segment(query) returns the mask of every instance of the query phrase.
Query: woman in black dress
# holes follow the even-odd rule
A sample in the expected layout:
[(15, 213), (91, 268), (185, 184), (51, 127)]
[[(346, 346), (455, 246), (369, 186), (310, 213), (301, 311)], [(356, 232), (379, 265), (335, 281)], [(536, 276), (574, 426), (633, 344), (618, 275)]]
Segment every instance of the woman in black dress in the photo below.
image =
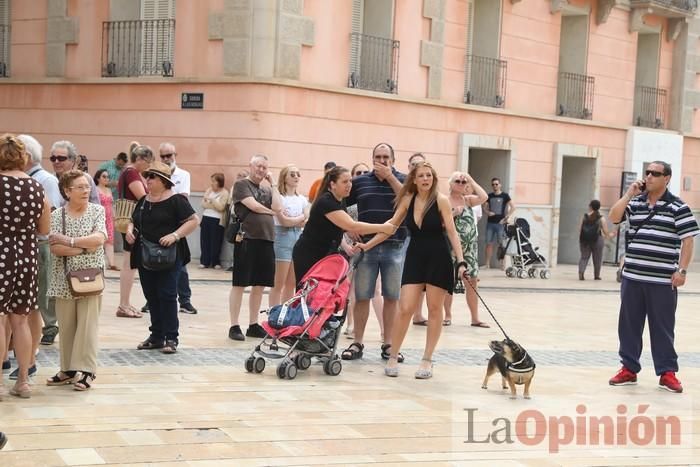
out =
[[(399, 313), (395, 320), (392, 339), (391, 353), (385, 371), (386, 376), (398, 377), (398, 355), (412, 318), (413, 313), (420, 302), (421, 294), (425, 289), (428, 309), (428, 319), (425, 348), (422, 360), (414, 376), (419, 379), (426, 379), (432, 377), (432, 355), (439, 339), (442, 328), (442, 305), (447, 294), (452, 292), (454, 284), (454, 268), (450, 251), (450, 244), (457, 258), (458, 270), (458, 277), (462, 277), (466, 269), (459, 239), (452, 219), (451, 206), (447, 197), (437, 191), (437, 174), (428, 162), (420, 162), (410, 172), (397, 198), (395, 214), (389, 222), (393, 225), (400, 225), (406, 218), (406, 224), (412, 235), (405, 258), (399, 304)], [(359, 247), (365, 250), (372, 248), (385, 239), (385, 235), (376, 235), (373, 239)]]
[(390, 223), (376, 224), (354, 221), (347, 213), (345, 204), (343, 200), (349, 195), (352, 185), (351, 174), (347, 168), (337, 166), (326, 173), (319, 189), (317, 197), (311, 207), (308, 221), (301, 235), (294, 246), (292, 256), (297, 284), (313, 265), (322, 258), (338, 250), (344, 230), (362, 235), (380, 233), (391, 235), (395, 232), (396, 227)]

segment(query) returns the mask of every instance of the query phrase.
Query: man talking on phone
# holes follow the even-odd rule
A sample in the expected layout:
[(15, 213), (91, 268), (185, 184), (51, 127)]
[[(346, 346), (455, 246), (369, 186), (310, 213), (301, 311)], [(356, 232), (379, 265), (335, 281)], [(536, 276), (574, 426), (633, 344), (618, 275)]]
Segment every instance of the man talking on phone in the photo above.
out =
[(677, 288), (685, 284), (688, 267), (693, 257), (694, 238), (700, 231), (697, 223), (688, 205), (669, 191), (667, 187), (672, 175), (671, 167), (667, 162), (656, 161), (649, 164), (644, 174), (644, 179), (633, 182), (623, 197), (612, 206), (609, 215), (611, 222), (618, 223), (627, 218), (629, 225), (625, 260), (622, 272), (620, 315), (618, 323), (619, 351), (622, 367), (614, 377), (609, 380), (609, 384), (615, 386), (636, 384), (641, 367), (639, 361), (642, 349), (642, 335), (645, 324), (648, 318), (651, 349), (656, 375), (660, 377), (659, 387), (678, 394), (684, 390), (676, 375), (678, 369), (677, 356), (674, 346), (675, 316), (677, 304)]
[[(231, 324), (228, 337), (233, 340), (245, 340), (245, 336), (255, 338), (263, 338), (266, 333), (257, 322), (264, 288), (274, 286), (275, 268), (275, 259), (273, 246), (275, 233), (273, 216), (282, 209), (281, 196), (268, 169), (268, 158), (264, 155), (254, 155), (250, 161), (249, 175), (245, 178), (236, 181), (233, 187), (234, 212), (241, 221), (241, 225), (234, 248), (234, 258), (231, 289), (229, 299), (229, 309)], [(244, 336), (238, 323), (244, 289), (248, 286), (252, 287), (249, 298), (249, 326)]]

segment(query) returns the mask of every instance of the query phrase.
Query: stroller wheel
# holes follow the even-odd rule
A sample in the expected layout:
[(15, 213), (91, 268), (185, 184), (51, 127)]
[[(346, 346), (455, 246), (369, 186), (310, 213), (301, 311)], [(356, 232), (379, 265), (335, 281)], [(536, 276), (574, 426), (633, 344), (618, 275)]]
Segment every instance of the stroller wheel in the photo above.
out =
[(521, 279), (522, 279), (526, 278), (528, 274), (526, 270), (524, 269), (518, 269), (517, 272), (517, 277)]
[(510, 277), (514, 277), (515, 273), (515, 271), (513, 267), (508, 267), (505, 271), (506, 276), (510, 278)]
[(246, 371), (250, 373), (254, 371), (254, 365), (255, 357), (251, 356), (245, 360), (245, 367)]
[(324, 370), (328, 375), (333, 376), (337, 376), (341, 373), (342, 369), (342, 364), (340, 360), (329, 360), (324, 366)]
[(286, 366), (285, 370), (285, 374), (286, 378), (291, 380), (295, 378), (297, 375), (297, 367), (293, 362), (289, 362)]
[(540, 271), (540, 278), (545, 279), (549, 279), (551, 276), (551, 271), (547, 269), (543, 269), (545, 270)]
[(311, 357), (307, 355), (301, 354), (295, 358), (295, 360), (296, 366), (301, 370), (307, 370), (311, 365)]
[(266, 363), (264, 359), (261, 357), (256, 357), (253, 363), (253, 371), (256, 373), (261, 373), (264, 371)]
[(284, 361), (278, 365), (276, 371), (277, 376), (281, 379), (285, 379), (286, 375), (286, 369), (287, 363), (288, 362)]
[(533, 267), (531, 267), (528, 271), (528, 277), (531, 278), (536, 278), (537, 274), (537, 270)]

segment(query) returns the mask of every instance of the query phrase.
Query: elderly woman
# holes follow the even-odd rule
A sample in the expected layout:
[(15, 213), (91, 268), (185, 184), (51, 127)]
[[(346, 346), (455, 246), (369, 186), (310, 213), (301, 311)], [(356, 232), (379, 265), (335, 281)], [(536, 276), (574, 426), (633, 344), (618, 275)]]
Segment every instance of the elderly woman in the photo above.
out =
[[(118, 192), (120, 197), (133, 201), (137, 201), (143, 198), (147, 192), (147, 186), (146, 181), (142, 174), (154, 160), (154, 156), (150, 147), (133, 142), (130, 146), (130, 163), (121, 173), (118, 183)], [(123, 243), (124, 251), (122, 268), (120, 274), (120, 301), (116, 313), (116, 317), (141, 318), (143, 314), (130, 304), (130, 297), (136, 270), (131, 268), (130, 263), (131, 247), (124, 236)]]
[[(186, 241), (180, 241), (197, 228), (199, 220), (186, 197), (177, 195), (171, 190), (174, 184), (171, 178), (171, 167), (156, 160), (144, 173), (147, 180), (148, 194), (138, 201), (132, 217), (132, 223), (127, 227), (126, 241), (133, 246), (130, 267), (139, 269), (139, 276), (143, 291), (150, 308), (151, 325), (149, 338), (137, 345), (137, 349), (160, 349), (165, 354), (176, 353), (179, 342), (179, 325), (177, 301), (177, 279), (181, 268), (190, 262), (190, 252)], [(173, 265), (165, 269), (156, 270), (145, 262), (143, 255), (144, 239), (165, 248), (176, 248), (176, 259)]]
[[(0, 300), (0, 349), (5, 349), (7, 344), (5, 340), (7, 323), (12, 329), (15, 352), (19, 366), (17, 382), (10, 391), (12, 395), (24, 398), (30, 397), (31, 392), (28, 373), (32, 357), (32, 341), (28, 318), (30, 313), (38, 310), (38, 247), (36, 235), (49, 233), (50, 205), (46, 198), (41, 184), (22, 172), (27, 163), (27, 157), (24, 144), (15, 136), (7, 134), (0, 137), (0, 187), (0, 206), (4, 206), (0, 214), (0, 242), (3, 246), (0, 262)], [(11, 214), (20, 210), (22, 215)]]
[(224, 232), (224, 227), (220, 225), (221, 219), (223, 214), (226, 209), (227, 201), (229, 196), (228, 191), (224, 188), (225, 178), (224, 173), (214, 173), (210, 179), (210, 187), (206, 190), (202, 200), (202, 205), (203, 209), (201, 226), (200, 239), (201, 256), (200, 259), (200, 268), (208, 268), (221, 269), (220, 258)]
[(89, 202), (91, 186), (89, 179), (84, 173), (78, 170), (71, 170), (64, 173), (59, 180), (59, 186), (67, 204), (51, 213), (51, 232), (49, 236), (49, 244), (53, 255), (48, 295), (56, 299), (56, 311), (60, 332), (60, 372), (47, 380), (47, 385), (56, 386), (74, 383), (74, 390), (83, 391), (90, 389), (96, 377), (98, 344), (98, 324), (101, 307), (102, 295), (74, 296), (66, 278), (66, 272), (95, 268), (104, 270), (104, 255), (103, 246), (107, 238), (104, 207)]
[[(459, 237), (464, 260), (467, 266), (465, 279), (468, 283), (464, 289), (467, 303), (471, 316), (471, 326), (476, 327), (489, 328), (488, 324), (480, 321), (478, 314), (478, 298), (476, 293), (478, 272), (477, 217), (475, 209), (487, 200), (488, 196), (484, 189), (477, 184), (468, 173), (461, 172), (454, 172), (449, 179), (449, 199), (456, 230)], [(448, 327), (453, 322), (451, 313), (453, 296), (449, 294), (445, 298), (444, 306), (445, 314), (443, 325)], [(456, 282), (455, 293), (458, 291)]]

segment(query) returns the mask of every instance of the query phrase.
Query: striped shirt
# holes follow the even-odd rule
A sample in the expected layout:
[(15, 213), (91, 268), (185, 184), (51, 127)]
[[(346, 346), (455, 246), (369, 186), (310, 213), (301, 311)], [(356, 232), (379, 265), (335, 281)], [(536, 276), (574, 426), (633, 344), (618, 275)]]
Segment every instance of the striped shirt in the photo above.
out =
[[(384, 223), (393, 217), (394, 211), (394, 202), (396, 194), (387, 180), (381, 181), (375, 176), (374, 171), (367, 173), (354, 178), (350, 195), (346, 200), (347, 207), (357, 204), (358, 216), (359, 221), (375, 224)], [(386, 240), (403, 242), (407, 235), (407, 228), (402, 224), (395, 234)], [(404, 183), (406, 176), (392, 167), (393, 175), (402, 183)], [(365, 238), (371, 238), (371, 235)]]
[(671, 277), (677, 269), (682, 239), (700, 234), (700, 229), (689, 207), (679, 198), (673, 195), (667, 190), (653, 207), (654, 214), (649, 217), (652, 212), (647, 200), (648, 193), (643, 193), (633, 198), (627, 206), (625, 213), (629, 223), (628, 240), (622, 276), (628, 279), (643, 282), (659, 284), (671, 284)]

